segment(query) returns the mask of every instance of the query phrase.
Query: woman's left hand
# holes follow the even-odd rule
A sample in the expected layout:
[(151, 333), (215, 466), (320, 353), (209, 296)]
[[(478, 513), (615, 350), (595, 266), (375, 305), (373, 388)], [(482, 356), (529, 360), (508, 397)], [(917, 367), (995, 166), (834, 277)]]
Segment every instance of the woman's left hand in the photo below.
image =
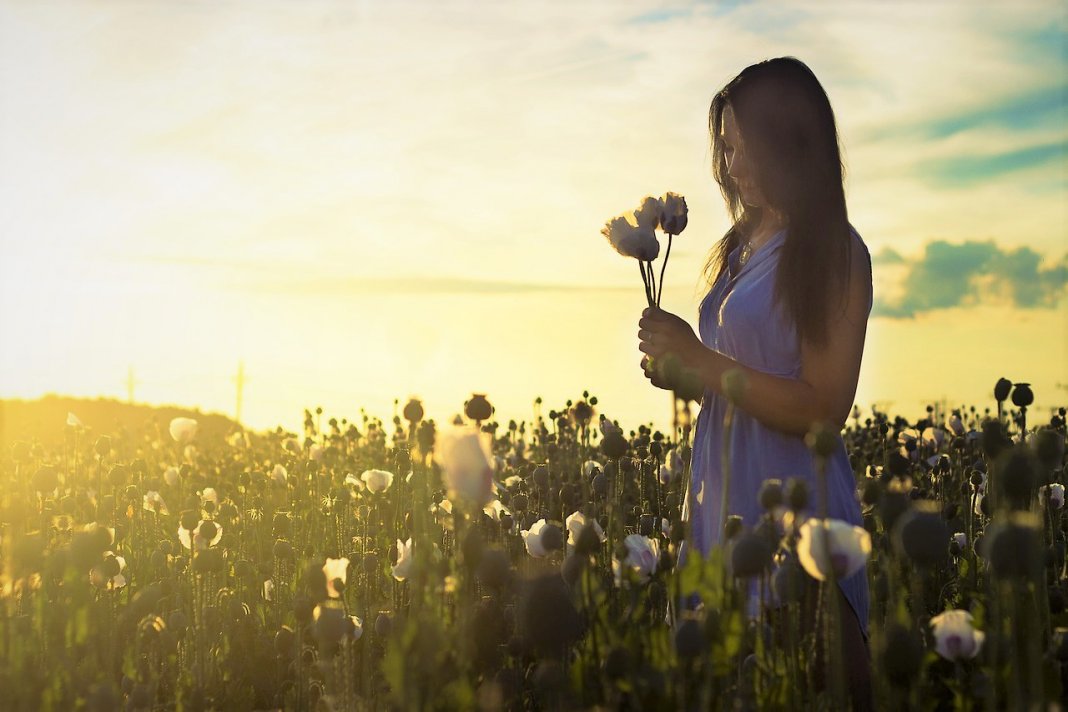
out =
[(660, 358), (670, 353), (679, 358), (682, 366), (692, 368), (700, 349), (703, 345), (690, 326), (685, 320), (678, 316), (655, 307), (645, 308), (639, 321), (639, 350), (654, 358)]

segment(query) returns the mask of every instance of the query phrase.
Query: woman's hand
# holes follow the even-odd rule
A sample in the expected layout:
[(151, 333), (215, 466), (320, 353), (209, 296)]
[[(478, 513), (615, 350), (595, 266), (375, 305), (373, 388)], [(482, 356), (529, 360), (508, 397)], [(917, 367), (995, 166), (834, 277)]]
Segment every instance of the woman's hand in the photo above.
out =
[(645, 376), (653, 386), (665, 390), (674, 390), (673, 385), (669, 383), (663, 369), (658, 367), (648, 355), (642, 357), (640, 365)]
[[(663, 358), (672, 353), (683, 368), (694, 368), (696, 359), (703, 345), (687, 322), (680, 317), (655, 307), (649, 307), (643, 311), (642, 317), (639, 321), (639, 350), (655, 359)], [(643, 368), (646, 363), (643, 359)]]

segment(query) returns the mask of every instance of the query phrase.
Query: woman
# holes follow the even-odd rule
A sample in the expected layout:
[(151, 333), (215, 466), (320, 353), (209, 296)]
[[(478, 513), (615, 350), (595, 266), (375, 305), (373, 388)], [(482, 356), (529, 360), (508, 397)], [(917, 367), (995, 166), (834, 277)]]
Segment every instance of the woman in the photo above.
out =
[[(730, 435), (729, 513), (741, 515), (746, 526), (757, 525), (761, 512), (758, 493), (764, 479), (801, 477), (809, 481), (814, 506), (819, 493), (814, 464), (803, 438), (815, 423), (829, 423), (837, 433), (844, 426), (855, 396), (872, 297), (871, 262), (866, 246), (847, 221), (842, 166), (833, 111), (822, 87), (807, 65), (791, 57), (766, 60), (746, 68), (713, 97), (709, 117), (714, 171), (734, 224), (712, 249), (705, 271), (711, 286), (699, 309), (700, 339), (682, 318), (655, 308), (647, 309), (638, 325), (643, 368), (655, 387), (671, 388), (647, 361), (672, 354), (701, 380), (705, 392), (693, 439), (691, 512), (687, 512), (695, 544), (703, 553), (722, 541), (719, 494), (722, 490), (721, 453), (726, 402), (721, 381), (726, 370), (739, 369), (745, 376)], [(854, 691), (869, 684), (866, 641), (869, 596), (865, 570), (840, 582), (845, 660), (856, 663), (849, 672)], [(851, 466), (839, 435), (836, 451), (827, 463), (829, 517), (857, 524), (862, 523)]]

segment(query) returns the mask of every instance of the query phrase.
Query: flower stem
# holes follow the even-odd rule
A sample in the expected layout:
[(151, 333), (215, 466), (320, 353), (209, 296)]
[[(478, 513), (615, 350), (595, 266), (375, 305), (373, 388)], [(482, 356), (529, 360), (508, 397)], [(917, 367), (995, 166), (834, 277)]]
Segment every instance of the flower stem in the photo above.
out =
[(638, 262), (642, 277), (644, 288), (645, 286), (645, 293), (647, 300), (648, 306), (653, 306), (653, 302), (650, 290), (649, 277), (648, 279), (643, 261), (639, 259)]
[(656, 304), (659, 308), (663, 290), (664, 273), (670, 254), (673, 234), (668, 233), (668, 245), (662, 265), (660, 276), (660, 288), (659, 292), (656, 296)]
[(648, 275), (650, 287), (650, 307), (657, 303), (657, 288), (655, 276), (655, 272), (651, 260), (647, 262), (646, 268)]

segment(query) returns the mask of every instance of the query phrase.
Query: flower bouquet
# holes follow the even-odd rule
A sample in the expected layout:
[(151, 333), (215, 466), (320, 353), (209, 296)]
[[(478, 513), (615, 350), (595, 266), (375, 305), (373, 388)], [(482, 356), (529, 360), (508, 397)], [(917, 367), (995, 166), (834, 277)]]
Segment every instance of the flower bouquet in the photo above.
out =
[[(658, 307), (662, 296), (664, 271), (669, 258), (672, 238), (683, 231), (687, 224), (687, 207), (684, 197), (668, 191), (660, 200), (647, 195), (636, 210), (609, 220), (601, 231), (619, 254), (637, 259), (645, 288), (648, 305)], [(661, 269), (658, 289), (652, 263), (659, 256), (659, 242), (655, 234), (658, 227), (668, 235), (668, 246)]]
[[(607, 222), (601, 232), (619, 254), (637, 259), (643, 282), (649, 307), (659, 307), (663, 290), (664, 275), (671, 248), (673, 237), (683, 231), (687, 225), (688, 213), (685, 197), (668, 191), (662, 198), (645, 197), (635, 211), (613, 218)], [(669, 354), (663, 359), (646, 358), (645, 365), (647, 372), (657, 370), (679, 398), (686, 400), (696, 400), (701, 397), (702, 389), (696, 375), (681, 367), (676, 357)], [(653, 261), (659, 256), (659, 242), (656, 235), (657, 227), (667, 233), (668, 243), (658, 282), (653, 267)]]

